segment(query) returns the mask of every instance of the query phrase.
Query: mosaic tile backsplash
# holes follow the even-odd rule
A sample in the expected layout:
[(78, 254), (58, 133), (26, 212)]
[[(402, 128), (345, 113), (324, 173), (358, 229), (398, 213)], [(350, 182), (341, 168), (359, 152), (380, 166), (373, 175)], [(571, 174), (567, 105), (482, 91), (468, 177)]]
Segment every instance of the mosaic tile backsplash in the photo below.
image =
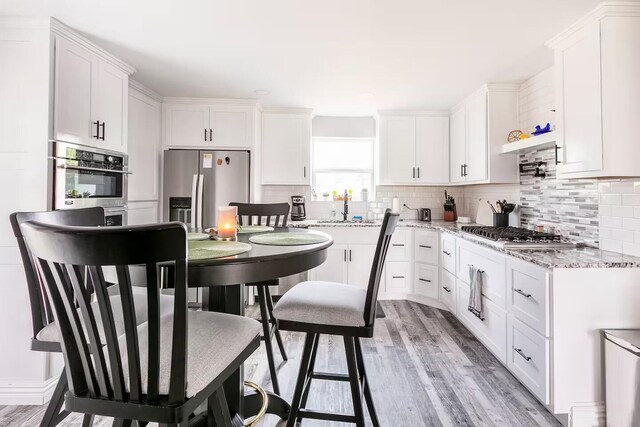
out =
[[(529, 228), (539, 225), (543, 225), (557, 233), (574, 240), (597, 246), (599, 241), (599, 228), (598, 211), (599, 197), (598, 184), (596, 180), (588, 179), (556, 180), (555, 151), (553, 147), (520, 155), (521, 172), (520, 177), (520, 201), (521, 205), (520, 216), (521, 226)], [(542, 163), (546, 168), (545, 177), (536, 176), (536, 166)]]

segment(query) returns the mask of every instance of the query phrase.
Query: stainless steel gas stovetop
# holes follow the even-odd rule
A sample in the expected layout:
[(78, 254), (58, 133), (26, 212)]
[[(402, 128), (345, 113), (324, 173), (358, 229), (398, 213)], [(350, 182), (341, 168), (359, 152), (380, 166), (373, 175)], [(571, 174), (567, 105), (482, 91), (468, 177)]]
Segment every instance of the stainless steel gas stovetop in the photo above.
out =
[(577, 244), (559, 235), (547, 233), (538, 232), (522, 228), (512, 227), (470, 226), (461, 226), (462, 235), (469, 240), (481, 242), (498, 248), (513, 249), (567, 249), (577, 247)]

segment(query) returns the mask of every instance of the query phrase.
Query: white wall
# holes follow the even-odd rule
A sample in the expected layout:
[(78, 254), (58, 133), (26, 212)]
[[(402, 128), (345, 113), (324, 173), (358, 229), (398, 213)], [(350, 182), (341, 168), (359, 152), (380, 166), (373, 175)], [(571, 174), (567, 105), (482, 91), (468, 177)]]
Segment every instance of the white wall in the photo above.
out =
[[(47, 21), (0, 18), (0, 126), (0, 220), (0, 275), (2, 282), (0, 289), (0, 342), (2, 346), (0, 353), (0, 405), (13, 404), (42, 404), (46, 385), (50, 375), (48, 354), (30, 351), (30, 341), (33, 336), (26, 283), (17, 244), (9, 223), (9, 214), (15, 211), (30, 211), (45, 210), (49, 207), (47, 190), (48, 174), (49, 104), (49, 30)], [(29, 29), (18, 29), (27, 23)]]

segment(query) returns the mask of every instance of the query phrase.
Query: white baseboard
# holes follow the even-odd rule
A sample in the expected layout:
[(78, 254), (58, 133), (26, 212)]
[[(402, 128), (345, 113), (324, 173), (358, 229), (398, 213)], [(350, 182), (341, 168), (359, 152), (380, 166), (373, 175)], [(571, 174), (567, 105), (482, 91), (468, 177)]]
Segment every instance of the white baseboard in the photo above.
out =
[(606, 411), (604, 402), (587, 402), (583, 404), (582, 403), (572, 407), (569, 416), (569, 427), (605, 427), (606, 423)]
[(43, 405), (49, 402), (52, 396), (58, 381), (58, 377), (53, 377), (46, 381), (42, 382), (37, 381), (27, 382), (6, 382), (0, 383), (0, 405)]

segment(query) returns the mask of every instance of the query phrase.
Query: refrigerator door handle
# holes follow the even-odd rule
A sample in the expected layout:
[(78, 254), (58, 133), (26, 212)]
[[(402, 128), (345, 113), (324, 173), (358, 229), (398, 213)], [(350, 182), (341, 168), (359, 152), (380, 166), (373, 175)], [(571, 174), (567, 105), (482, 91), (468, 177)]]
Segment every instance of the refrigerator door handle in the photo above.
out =
[(204, 174), (199, 174), (198, 187), (197, 208), (197, 212), (198, 220), (197, 227), (202, 228), (203, 226), (203, 200)]
[(197, 218), (196, 220), (197, 210), (195, 209), (196, 205), (197, 195), (198, 179), (198, 175), (194, 174), (192, 182), (191, 203), (191, 220), (190, 224), (192, 229), (196, 228)]

